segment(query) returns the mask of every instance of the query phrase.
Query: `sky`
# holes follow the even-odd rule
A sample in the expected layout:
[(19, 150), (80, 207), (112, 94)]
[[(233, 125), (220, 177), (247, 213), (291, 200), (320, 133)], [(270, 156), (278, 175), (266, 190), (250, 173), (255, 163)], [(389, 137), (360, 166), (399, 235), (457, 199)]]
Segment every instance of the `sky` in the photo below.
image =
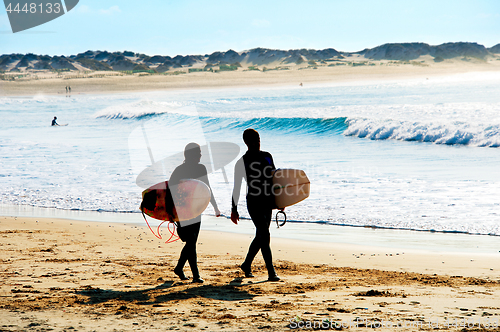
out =
[(13, 33), (4, 6), (0, 10), (0, 54), (27, 53), (70, 56), (90, 50), (122, 51), (126, 50), (149, 55), (196, 55), (228, 50), (243, 51), (258, 47), (287, 50), (303, 48), (316, 49), (334, 48), (339, 51), (354, 52), (388, 43), (421, 42), (436, 45), (448, 42), (476, 42), (489, 48), (500, 43), (500, 0), (421, 0), (417, 1), (395, 0), (336, 0), (292, 1), (254, 0), (250, 1), (198, 0), (80, 0), (76, 7), (59, 18), (23, 32)]

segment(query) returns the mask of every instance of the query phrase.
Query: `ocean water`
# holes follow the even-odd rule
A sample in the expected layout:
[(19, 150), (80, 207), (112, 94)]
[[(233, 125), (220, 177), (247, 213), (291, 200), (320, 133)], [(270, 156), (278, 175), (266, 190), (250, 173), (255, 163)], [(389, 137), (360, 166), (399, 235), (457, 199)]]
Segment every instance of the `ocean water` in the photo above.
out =
[[(136, 183), (138, 175), (153, 163), (182, 152), (184, 144), (192, 141), (205, 145), (211, 142), (232, 142), (240, 147), (238, 158), (246, 151), (241, 136), (244, 129), (251, 127), (260, 131), (262, 149), (271, 152), (278, 168), (297, 168), (305, 170), (311, 182), (311, 196), (304, 201), (286, 209), (288, 219), (297, 222), (493, 235), (500, 235), (500, 73), (471, 73), (438, 78), (280, 87), (216, 89), (91, 95), (76, 94), (78, 87), (75, 81), (72, 96), (2, 97), (0, 102), (0, 207), (4, 214), (12, 211), (1, 206), (29, 206), (65, 210), (137, 213), (139, 222), (141, 218), (138, 208), (143, 188)], [(223, 168), (210, 172), (209, 177), (216, 199), (223, 214), (230, 215), (233, 170), (235, 158)], [(243, 217), (248, 217), (242, 195), (239, 210)], [(64, 127), (51, 127), (50, 122), (55, 115)], [(163, 169), (165, 181), (173, 169)], [(204, 213), (214, 214), (210, 206)]]

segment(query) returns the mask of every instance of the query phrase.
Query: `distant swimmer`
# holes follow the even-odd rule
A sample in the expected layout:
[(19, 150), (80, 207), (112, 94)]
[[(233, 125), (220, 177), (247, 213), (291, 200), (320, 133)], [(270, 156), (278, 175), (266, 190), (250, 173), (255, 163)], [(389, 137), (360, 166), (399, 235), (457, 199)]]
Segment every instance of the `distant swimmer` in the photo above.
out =
[(302, 87), (303, 85), (302, 81), (299, 85)]
[(52, 124), (50, 125), (55, 126), (68, 126), (67, 122), (66, 124), (58, 124), (57, 122), (57, 118), (55, 115), (53, 121), (52, 119)]

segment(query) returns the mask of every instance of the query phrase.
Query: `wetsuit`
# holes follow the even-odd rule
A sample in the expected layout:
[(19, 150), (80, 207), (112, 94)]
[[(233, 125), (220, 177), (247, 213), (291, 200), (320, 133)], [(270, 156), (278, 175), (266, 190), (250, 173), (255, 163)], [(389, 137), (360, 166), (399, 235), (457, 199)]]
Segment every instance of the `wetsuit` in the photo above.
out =
[[(201, 224), (201, 215), (190, 220), (184, 221), (183, 220), (182, 225), (187, 225), (176, 228), (179, 237), (185, 244), (183, 248), (175, 270), (182, 271), (182, 270), (187, 260), (188, 261), (194, 278), (195, 279), (199, 278), (199, 273), (197, 265), (197, 257), (196, 246)], [(181, 179), (194, 179), (202, 181), (210, 188), (206, 167), (202, 164), (196, 163), (187, 163), (185, 162), (176, 168), (172, 174), (169, 181), (169, 187), (179, 184)], [(211, 202), (213, 206), (216, 206), (215, 199), (212, 192), (211, 197)]]
[(270, 234), (269, 230), (272, 214), (272, 209), (275, 208), (274, 197), (272, 190), (272, 180), (275, 167), (271, 154), (264, 151), (249, 151), (235, 164), (235, 188), (233, 194), (232, 211), (237, 213), (237, 201), (238, 203), (242, 179), (245, 178), (247, 183), (247, 208), (251, 218), (256, 228), (256, 234), (250, 246), (245, 260), (241, 267), (245, 270), (249, 270), (253, 261), (259, 250), (260, 250), (264, 259), (269, 276), (274, 276), (276, 275), (272, 262), (272, 254), (270, 246)]

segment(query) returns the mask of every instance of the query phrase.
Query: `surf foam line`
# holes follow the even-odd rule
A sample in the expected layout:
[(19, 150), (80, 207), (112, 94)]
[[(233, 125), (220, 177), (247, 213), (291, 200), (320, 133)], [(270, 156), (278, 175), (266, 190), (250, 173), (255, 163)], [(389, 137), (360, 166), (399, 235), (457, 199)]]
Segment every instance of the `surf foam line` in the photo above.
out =
[[(457, 230), (431, 229), (423, 229), (407, 227), (402, 227), (386, 226), (366, 224), (360, 224), (342, 223), (331, 221), (325, 221), (319, 220), (315, 221), (311, 220), (304, 221), (298, 220), (287, 220), (287, 223), (306, 224), (310, 223), (313, 224), (327, 225), (331, 226), (350, 227), (362, 228), (381, 229), (387, 230), (408, 231), (430, 233), (455, 234), (474, 235), (489, 236), (500, 237), (500, 233), (489, 233), (473, 232)], [(249, 218), (239, 218), (242, 219), (247, 219), (252, 220)]]
[(451, 145), (465, 145), (496, 148), (500, 147), (500, 124), (471, 124), (460, 122), (445, 123), (419, 122), (388, 120), (356, 119), (347, 120), (348, 126), (343, 135), (374, 140), (389, 140), (389, 139)]
[(134, 102), (119, 105), (115, 105), (107, 107), (93, 114), (93, 118), (102, 118), (110, 120), (144, 119), (168, 113), (175, 113), (176, 109), (183, 106), (182, 104), (175, 102), (158, 102), (147, 100), (142, 100)]

